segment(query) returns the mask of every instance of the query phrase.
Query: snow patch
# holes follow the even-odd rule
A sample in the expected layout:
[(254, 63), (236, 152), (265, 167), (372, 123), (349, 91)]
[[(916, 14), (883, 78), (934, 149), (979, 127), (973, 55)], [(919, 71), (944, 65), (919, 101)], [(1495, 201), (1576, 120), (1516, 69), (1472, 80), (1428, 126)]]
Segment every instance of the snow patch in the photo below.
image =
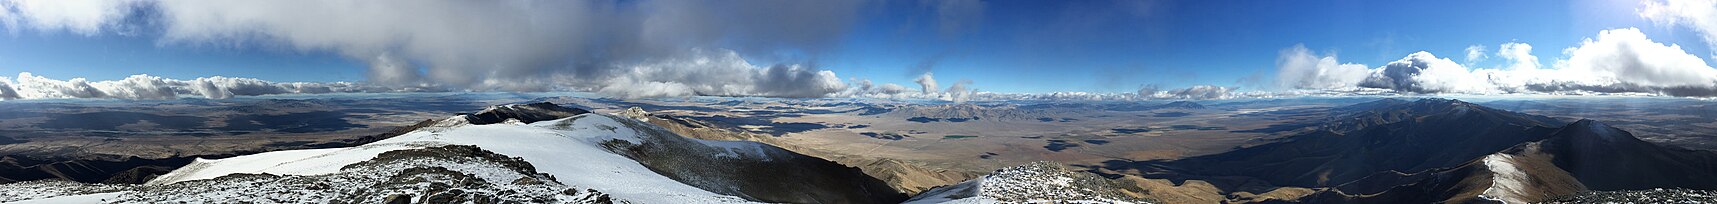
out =
[(1529, 178), (1527, 174), (1516, 167), (1516, 162), (1512, 155), (1498, 153), (1485, 156), (1482, 160), (1484, 164), (1492, 174), (1492, 181), (1491, 186), (1484, 191), (1480, 196), (1480, 198), (1508, 203), (1526, 203), (1522, 198), (1526, 194), (1522, 191), (1528, 188)]

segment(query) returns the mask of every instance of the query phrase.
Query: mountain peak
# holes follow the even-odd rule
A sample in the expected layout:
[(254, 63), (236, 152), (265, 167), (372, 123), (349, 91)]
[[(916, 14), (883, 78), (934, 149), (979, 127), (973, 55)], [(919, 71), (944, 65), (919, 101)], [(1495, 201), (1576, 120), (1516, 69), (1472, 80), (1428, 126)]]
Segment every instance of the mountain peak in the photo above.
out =
[(590, 112), (588, 110), (566, 107), (547, 102), (536, 102), (538, 103), (518, 104), (507, 104), (491, 106), (473, 114), (465, 115), (465, 119), (471, 124), (478, 125), (498, 123), (504, 122), (510, 119), (515, 119), (525, 123), (552, 120)]
[(1599, 121), (1587, 119), (1582, 119), (1563, 127), (1549, 139), (1554, 140), (1572, 140), (1581, 143), (1589, 143), (1583, 145), (1599, 145), (1603, 146), (1624, 145), (1647, 145), (1650, 144), (1633, 136), (1632, 134)]
[(1717, 165), (1717, 155), (1709, 151), (1688, 150), (1670, 146), (1662, 146), (1638, 139), (1630, 133), (1594, 120), (1580, 120), (1563, 127), (1541, 142), (1540, 151), (1549, 154), (1556, 165), (1569, 173), (1590, 190), (1632, 190), (1665, 187), (1700, 189), (1717, 189), (1717, 172), (1710, 167)]

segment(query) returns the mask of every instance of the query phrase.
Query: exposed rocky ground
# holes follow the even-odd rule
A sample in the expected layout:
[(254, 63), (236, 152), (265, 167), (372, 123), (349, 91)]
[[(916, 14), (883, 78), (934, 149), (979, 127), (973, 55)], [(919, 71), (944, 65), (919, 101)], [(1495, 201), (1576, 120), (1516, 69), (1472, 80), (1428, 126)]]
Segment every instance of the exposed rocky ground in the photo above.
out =
[(1123, 187), (1114, 181), (1090, 173), (1070, 171), (1060, 164), (1048, 162), (1038, 162), (1021, 166), (1000, 169), (982, 177), (950, 186), (936, 188), (914, 197), (906, 203), (1151, 203), (1148, 199), (1133, 198), (1122, 191)]
[(1717, 203), (1717, 191), (1705, 190), (1670, 189), (1655, 188), (1646, 190), (1602, 191), (1598, 191), (1584, 192), (1554, 199), (1543, 203), (1567, 204), (1586, 203), (1663, 203), (1686, 204), (1706, 204)]
[(211, 179), (181, 182), (164, 185), (96, 185), (68, 184), (61, 181), (42, 181), (0, 186), (6, 194), (0, 201), (13, 201), (83, 194), (103, 194), (107, 203), (312, 203), (330, 201), (337, 203), (390, 203), (415, 200), (427, 203), (609, 203), (620, 202), (594, 189), (582, 189), (560, 183), (551, 176), (537, 172), (533, 166), (519, 158), (496, 154), (473, 146), (456, 145), (391, 151), (380, 154), (376, 158), (343, 167), (336, 173), (312, 175), (234, 174)]

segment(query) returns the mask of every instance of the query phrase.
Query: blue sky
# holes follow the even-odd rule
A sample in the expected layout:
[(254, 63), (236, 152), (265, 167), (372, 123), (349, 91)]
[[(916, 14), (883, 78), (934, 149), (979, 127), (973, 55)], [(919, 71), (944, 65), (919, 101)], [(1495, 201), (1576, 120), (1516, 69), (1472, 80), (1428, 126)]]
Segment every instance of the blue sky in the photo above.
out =
[[(944, 18), (925, 2), (893, 1), (868, 3), (832, 45), (781, 58), (746, 51), (743, 56), (754, 64), (814, 62), (820, 68), (836, 72), (842, 79), (868, 79), (881, 83), (910, 84), (920, 72), (931, 71), (944, 82), (969, 78), (980, 91), (1032, 93), (1064, 91), (1130, 92), (1147, 83), (1176, 88), (1197, 85), (1239, 86), (1252, 90), (1273, 76), (1280, 51), (1300, 43), (1321, 54), (1334, 53), (1344, 62), (1378, 66), (1421, 50), (1459, 61), (1464, 59), (1465, 47), (1482, 44), (1494, 51), (1500, 43), (1523, 42), (1536, 46), (1534, 53), (1549, 63), (1569, 48), (1605, 29), (1637, 27), (1657, 42), (1678, 44), (1709, 63), (1709, 49), (1692, 30), (1654, 25), (1638, 16), (1639, 1), (1222, 1), (982, 1), (981, 15)], [(163, 43), (161, 29), (145, 26), (129, 36), (110, 32), (90, 35), (64, 31), (46, 31), (7, 27), (9, 33), (0, 38), (0, 73), (28, 72), (59, 79), (83, 77), (95, 80), (114, 80), (138, 73), (184, 79), (216, 75), (280, 81), (364, 81), (368, 63), (327, 49), (297, 50), (274, 43), (244, 42), (195, 43)], [(943, 27), (949, 18), (961, 23), (951, 29)], [(1484, 62), (1475, 67), (1486, 67), (1501, 62)]]

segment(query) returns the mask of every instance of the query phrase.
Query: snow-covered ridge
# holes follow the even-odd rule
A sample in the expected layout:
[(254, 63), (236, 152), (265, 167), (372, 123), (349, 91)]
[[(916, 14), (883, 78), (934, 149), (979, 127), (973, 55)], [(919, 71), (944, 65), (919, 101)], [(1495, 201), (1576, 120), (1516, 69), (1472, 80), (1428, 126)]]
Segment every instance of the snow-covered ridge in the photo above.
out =
[(200, 168), (182, 168), (150, 183), (169, 183), (192, 179), (209, 178), (238, 173), (264, 173), (286, 175), (314, 175), (328, 173), (343, 166), (366, 160), (386, 151), (446, 145), (473, 145), (499, 154), (520, 157), (536, 166), (539, 170), (552, 176), (569, 185), (601, 190), (619, 199), (653, 203), (686, 203), (745, 202), (740, 198), (716, 194), (687, 185), (653, 172), (637, 162), (602, 148), (603, 144), (612, 141), (623, 141), (635, 144), (644, 142), (638, 130), (629, 128), (612, 115), (587, 113), (571, 117), (528, 124), (512, 123), (500, 123), (485, 125), (462, 124), (461, 117), (448, 118), (434, 127), (357, 147), (274, 152), (223, 159), (199, 161), (190, 166), (207, 166)]
[[(643, 203), (747, 203), (746, 199), (714, 193), (688, 185), (654, 172), (638, 162), (604, 147), (615, 143), (644, 144), (651, 137), (620, 120), (634, 120), (606, 114), (586, 113), (569, 117), (526, 124), (516, 120), (486, 125), (472, 125), (466, 116), (452, 117), (439, 121), (434, 125), (395, 137), (355, 147), (280, 151), (211, 160), (200, 160), (155, 179), (134, 189), (153, 189), (183, 187), (187, 184), (212, 185), (209, 181), (228, 179), (236, 175), (263, 175), (331, 179), (350, 181), (351, 174), (344, 170), (388, 152), (432, 148), (454, 145), (468, 145), (501, 155), (517, 157), (535, 166), (536, 170), (571, 188), (596, 190), (615, 199)], [(712, 147), (727, 149), (719, 154), (735, 157), (758, 157), (764, 154), (759, 148), (748, 144), (696, 140)], [(162, 192), (158, 190), (128, 190), (118, 194), (107, 194), (117, 198), (148, 196), (139, 194), (145, 192)], [(453, 171), (484, 177), (481, 168), (449, 168)], [(415, 163), (420, 166), (457, 166), (452, 163)], [(506, 183), (512, 180), (496, 177), (487, 179), (490, 183)], [(269, 181), (265, 178), (242, 181)]]

